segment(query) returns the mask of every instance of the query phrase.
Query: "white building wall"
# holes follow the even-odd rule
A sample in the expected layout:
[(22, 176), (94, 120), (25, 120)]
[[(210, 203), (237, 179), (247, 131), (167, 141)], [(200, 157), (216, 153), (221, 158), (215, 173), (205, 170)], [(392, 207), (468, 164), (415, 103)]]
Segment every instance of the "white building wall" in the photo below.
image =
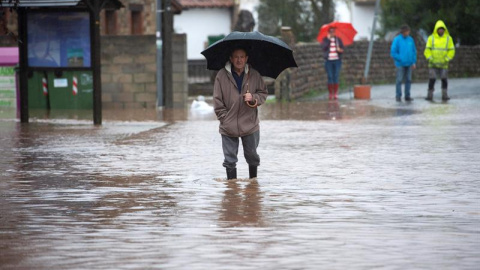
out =
[[(360, 40), (365, 39), (369, 40), (370, 38), (372, 27), (374, 16), (374, 12), (375, 6), (366, 6), (356, 5), (352, 11), (352, 24), (358, 33), (354, 40)], [(376, 29), (378, 30), (379, 25), (378, 24), (378, 17), (377, 22)]]
[(208, 44), (208, 36), (225, 35), (229, 34), (231, 31), (231, 13), (229, 9), (191, 9), (185, 10), (179, 15), (176, 15), (174, 21), (174, 29), (176, 33), (183, 33), (187, 34), (187, 59), (191, 60), (200, 59), (205, 59), (201, 52), (205, 49)]
[[(369, 5), (361, 5), (355, 4), (353, 1), (337, 0), (335, 1), (336, 7), (335, 16), (335, 20), (343, 22), (350, 22), (357, 31), (357, 35), (355, 36), (355, 40), (369, 40), (370, 38), (374, 15), (375, 6), (374, 3)], [(377, 17), (376, 31), (380, 28), (379, 17)]]
[(351, 7), (351, 5), (350, 5), (344, 1), (340, 1), (339, 0), (335, 1), (335, 13), (334, 17), (336, 21), (345, 22), (350, 22), (351, 24), (352, 18), (352, 14), (350, 9)]

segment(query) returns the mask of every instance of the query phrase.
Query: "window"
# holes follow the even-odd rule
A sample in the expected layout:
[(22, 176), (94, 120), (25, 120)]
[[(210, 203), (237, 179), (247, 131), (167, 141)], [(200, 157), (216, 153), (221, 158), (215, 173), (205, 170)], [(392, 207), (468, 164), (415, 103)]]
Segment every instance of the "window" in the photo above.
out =
[(143, 5), (135, 4), (128, 5), (131, 12), (131, 34), (134, 35), (139, 35), (143, 34)]
[(105, 13), (105, 35), (116, 35), (117, 33), (117, 12), (114, 10), (106, 10)]

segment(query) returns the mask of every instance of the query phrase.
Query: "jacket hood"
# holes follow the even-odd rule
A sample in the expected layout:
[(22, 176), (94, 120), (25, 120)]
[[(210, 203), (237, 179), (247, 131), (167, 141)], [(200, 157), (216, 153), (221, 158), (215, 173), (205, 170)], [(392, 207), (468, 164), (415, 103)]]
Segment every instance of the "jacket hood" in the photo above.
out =
[[(225, 65), (225, 69), (231, 74), (232, 72), (232, 65), (230, 61), (227, 61)], [(245, 67), (245, 74), (248, 74), (249, 70), (249, 64), (246, 64)]]
[(432, 34), (436, 37), (440, 37), (437, 32), (437, 31), (439, 28), (443, 28), (445, 29), (444, 36), (449, 36), (449, 32), (445, 24), (442, 20), (438, 20), (436, 23), (435, 27)]

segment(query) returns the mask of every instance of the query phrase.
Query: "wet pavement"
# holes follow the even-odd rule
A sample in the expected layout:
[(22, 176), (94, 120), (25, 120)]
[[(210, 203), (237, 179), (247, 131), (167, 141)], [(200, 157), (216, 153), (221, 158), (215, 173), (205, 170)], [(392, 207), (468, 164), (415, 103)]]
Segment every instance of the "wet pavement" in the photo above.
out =
[(259, 178), (255, 180), (246, 179), (249, 170), (239, 149), (238, 180), (226, 182), (218, 123), (209, 111), (183, 113), (166, 111), (104, 112), (104, 124), (99, 127), (93, 126), (89, 113), (32, 112), (31, 124), (21, 124), (14, 120), (11, 112), (2, 110), (0, 116), (0, 269), (480, 269), (480, 103), (479, 78), (450, 80), (450, 102), (440, 102), (440, 93), (435, 93), (435, 102), (424, 101), (425, 84), (413, 84), (413, 102), (395, 102), (393, 85), (373, 86), (371, 100), (354, 100), (351, 91), (342, 92), (337, 102), (327, 101), (323, 95), (308, 101), (285, 103), (267, 103), (260, 110), (261, 130)]

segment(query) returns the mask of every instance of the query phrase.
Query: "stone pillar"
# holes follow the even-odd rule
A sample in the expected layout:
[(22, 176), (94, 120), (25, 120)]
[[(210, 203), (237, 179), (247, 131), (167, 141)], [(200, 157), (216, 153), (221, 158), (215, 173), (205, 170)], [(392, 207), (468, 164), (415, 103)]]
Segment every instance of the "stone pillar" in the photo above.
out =
[[(291, 84), (292, 70), (284, 70), (275, 81), (275, 93), (276, 99), (280, 100), (289, 101), (292, 99), (292, 88)], [(281, 28), (281, 36), (283, 41), (293, 50), (295, 50), (296, 39), (290, 27), (285, 26)]]
[(287, 26), (283, 26), (281, 29), (281, 36), (283, 41), (289, 45), (292, 50), (296, 49), (295, 48), (296, 40), (295, 36), (292, 31), (291, 27)]
[(172, 64), (173, 66), (172, 71), (173, 102), (173, 108), (181, 109), (187, 107), (188, 91), (188, 70), (187, 53), (187, 49), (186, 45), (187, 39), (186, 34), (173, 34), (173, 47)]

